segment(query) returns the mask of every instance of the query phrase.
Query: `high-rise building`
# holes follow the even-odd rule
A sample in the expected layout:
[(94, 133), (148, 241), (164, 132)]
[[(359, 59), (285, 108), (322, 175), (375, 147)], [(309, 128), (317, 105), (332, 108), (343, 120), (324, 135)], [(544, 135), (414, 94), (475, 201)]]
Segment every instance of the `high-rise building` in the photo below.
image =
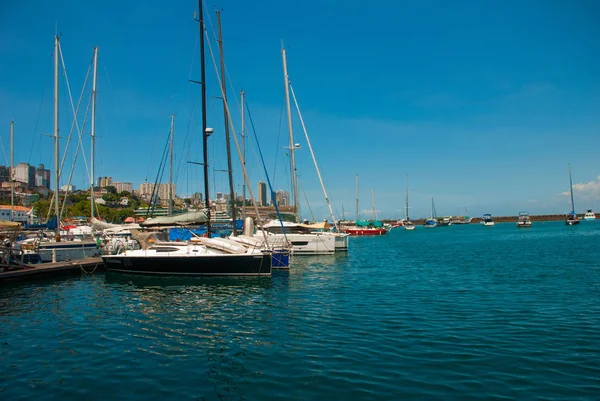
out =
[(267, 199), (267, 187), (265, 182), (259, 181), (258, 184), (258, 202), (260, 206), (268, 206)]
[[(140, 197), (149, 197), (152, 195), (154, 188), (154, 184), (146, 182), (141, 184), (140, 183), (139, 192)], [(169, 184), (159, 184), (157, 190), (154, 195), (161, 199), (165, 200), (169, 200)], [(173, 193), (173, 198), (175, 198), (176, 190), (176, 185), (172, 183)]]
[(102, 188), (109, 186), (112, 186), (112, 177), (108, 177), (108, 176), (106, 177), (100, 177), (99, 180), (99, 187)]
[(119, 193), (125, 191), (132, 193), (133, 189), (132, 183), (126, 182), (113, 182), (112, 184), (116, 189), (117, 193)]
[(280, 190), (276, 192), (276, 200), (279, 206), (290, 206), (290, 195), (288, 191)]
[(50, 170), (43, 168), (46, 167), (42, 164), (39, 164), (37, 168), (35, 170), (35, 186), (37, 187), (41, 187), (50, 188), (50, 177), (51, 173)]
[[(168, 200), (169, 198), (169, 184), (159, 184), (158, 189), (158, 195), (161, 200)], [(171, 184), (172, 185), (172, 191), (173, 197), (175, 200), (175, 184)]]
[(10, 181), (10, 167), (2, 166), (0, 166), (0, 183)]
[(24, 183), (33, 188), (36, 184), (36, 169), (32, 166), (27, 163), (19, 163), (14, 169), (14, 180), (19, 182)]

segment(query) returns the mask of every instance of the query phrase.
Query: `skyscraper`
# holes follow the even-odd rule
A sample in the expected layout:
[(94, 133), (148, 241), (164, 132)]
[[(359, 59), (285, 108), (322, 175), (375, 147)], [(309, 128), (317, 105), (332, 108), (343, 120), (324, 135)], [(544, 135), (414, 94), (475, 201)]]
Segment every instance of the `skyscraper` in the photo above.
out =
[(258, 183), (258, 202), (260, 206), (268, 206), (267, 199), (267, 190), (266, 185), (264, 182), (260, 181)]

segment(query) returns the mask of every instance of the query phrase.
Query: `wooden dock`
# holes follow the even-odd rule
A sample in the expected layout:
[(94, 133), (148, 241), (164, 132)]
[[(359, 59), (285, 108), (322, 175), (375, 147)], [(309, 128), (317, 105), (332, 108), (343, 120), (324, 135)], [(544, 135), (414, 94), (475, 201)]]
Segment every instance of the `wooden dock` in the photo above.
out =
[(91, 258), (60, 262), (35, 264), (27, 265), (22, 268), (6, 270), (0, 272), (0, 282), (5, 280), (14, 279), (27, 279), (45, 276), (51, 276), (63, 274), (71, 274), (81, 272), (90, 273), (104, 270), (104, 264), (101, 257), (95, 257)]

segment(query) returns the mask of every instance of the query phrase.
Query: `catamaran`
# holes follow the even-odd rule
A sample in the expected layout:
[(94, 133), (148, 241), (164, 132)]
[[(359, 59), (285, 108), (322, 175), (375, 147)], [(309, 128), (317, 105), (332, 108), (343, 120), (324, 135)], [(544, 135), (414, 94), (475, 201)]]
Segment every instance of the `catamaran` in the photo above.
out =
[(575, 214), (574, 203), (573, 188), (571, 172), (571, 166), (569, 162), (568, 167), (569, 171), (570, 193), (571, 211), (566, 215), (565, 220), (565, 224), (570, 226), (579, 224), (579, 220), (576, 213)]

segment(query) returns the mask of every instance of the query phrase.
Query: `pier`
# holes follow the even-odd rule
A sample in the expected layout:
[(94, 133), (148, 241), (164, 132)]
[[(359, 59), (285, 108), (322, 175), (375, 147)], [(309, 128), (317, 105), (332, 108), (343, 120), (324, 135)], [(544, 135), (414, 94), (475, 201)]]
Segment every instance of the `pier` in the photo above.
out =
[(91, 273), (104, 270), (104, 264), (101, 257), (94, 257), (90, 258), (80, 259), (75, 260), (49, 263), (31, 264), (9, 270), (4, 266), (4, 271), (0, 271), (0, 282), (5, 280), (22, 279), (26, 278), (31, 279), (44, 276), (45, 277), (58, 275), (71, 274), (79, 272)]

